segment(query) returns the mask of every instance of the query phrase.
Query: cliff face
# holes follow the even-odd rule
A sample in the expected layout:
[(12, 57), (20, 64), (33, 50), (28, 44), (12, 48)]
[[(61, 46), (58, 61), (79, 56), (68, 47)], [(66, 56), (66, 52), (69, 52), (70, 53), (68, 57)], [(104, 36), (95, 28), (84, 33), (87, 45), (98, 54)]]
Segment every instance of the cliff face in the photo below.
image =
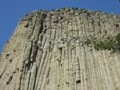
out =
[(51, 11), (45, 11), (43, 10), (35, 11), (23, 17), (19, 22), (15, 31), (11, 37), (4, 46), (3, 51), (0, 57), (0, 90), (119, 90), (120, 84), (119, 86), (120, 80), (120, 52), (114, 52), (114, 53), (110, 50), (96, 50), (94, 47), (94, 41), (105, 39), (111, 37), (113, 37), (120, 32), (120, 16), (113, 14), (108, 14), (103, 12), (99, 12), (91, 11), (83, 9), (67, 8), (62, 8), (64, 9), (59, 9)]

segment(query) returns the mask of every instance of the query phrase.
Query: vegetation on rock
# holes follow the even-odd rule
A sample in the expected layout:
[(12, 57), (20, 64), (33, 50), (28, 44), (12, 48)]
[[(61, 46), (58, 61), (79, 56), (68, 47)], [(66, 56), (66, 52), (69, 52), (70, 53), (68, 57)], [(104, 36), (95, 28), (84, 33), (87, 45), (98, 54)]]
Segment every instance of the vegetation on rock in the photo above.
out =
[(114, 37), (110, 37), (110, 38), (98, 41), (95, 41), (94, 44), (94, 48), (97, 50), (112, 50), (116, 52), (117, 51), (119, 51), (120, 53), (120, 33), (118, 34)]

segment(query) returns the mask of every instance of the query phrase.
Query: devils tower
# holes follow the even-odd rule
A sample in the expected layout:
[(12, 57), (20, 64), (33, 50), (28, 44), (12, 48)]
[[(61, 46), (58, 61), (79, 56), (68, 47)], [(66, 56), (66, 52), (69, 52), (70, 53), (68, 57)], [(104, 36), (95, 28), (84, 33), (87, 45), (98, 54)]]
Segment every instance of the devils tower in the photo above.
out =
[[(84, 9), (70, 8), (61, 8), (63, 9), (49, 10), (51, 11), (43, 10), (34, 11), (21, 18), (13, 34), (10, 38), (6, 43), (0, 56), (0, 90), (119, 90), (120, 84), (120, 61), (119, 42), (114, 39), (120, 32), (120, 15), (112, 14), (99, 11), (93, 11)], [(107, 39), (107, 43), (105, 42)]]

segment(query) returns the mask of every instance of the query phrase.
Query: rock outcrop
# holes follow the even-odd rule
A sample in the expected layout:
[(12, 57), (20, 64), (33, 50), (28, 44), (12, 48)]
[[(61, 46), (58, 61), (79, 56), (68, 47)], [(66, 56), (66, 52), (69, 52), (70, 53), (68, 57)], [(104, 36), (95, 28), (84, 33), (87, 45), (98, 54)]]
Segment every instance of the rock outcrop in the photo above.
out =
[(96, 50), (94, 47), (94, 41), (105, 39), (111, 37), (113, 37), (119, 33), (120, 33), (120, 16), (115, 14), (111, 14), (103, 12), (93, 11), (83, 9), (69, 8), (58, 9), (49, 11), (41, 10), (31, 12), (33, 13), (28, 14), (22, 18), (19, 22), (15, 31), (11, 37), (6, 43), (0, 56), (0, 90), (120, 90), (120, 52), (112, 52), (112, 50)]

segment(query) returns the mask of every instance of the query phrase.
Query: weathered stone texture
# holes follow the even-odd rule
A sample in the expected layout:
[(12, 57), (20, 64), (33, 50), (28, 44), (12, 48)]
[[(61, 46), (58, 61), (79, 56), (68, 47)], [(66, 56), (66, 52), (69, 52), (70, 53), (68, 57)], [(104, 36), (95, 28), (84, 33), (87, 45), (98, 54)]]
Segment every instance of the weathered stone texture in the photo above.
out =
[(82, 9), (70, 8), (64, 8), (62, 9), (58, 9), (50, 11), (41, 10), (33, 12), (23, 17), (19, 22), (15, 31), (11, 37), (4, 46), (2, 54), (0, 56), (0, 90), (120, 90), (120, 53), (113, 53), (107, 50), (95, 50), (93, 44), (94, 40), (98, 40), (110, 37), (115, 35), (120, 32), (120, 17), (119, 15), (104, 13), (106, 12), (99, 12)]

